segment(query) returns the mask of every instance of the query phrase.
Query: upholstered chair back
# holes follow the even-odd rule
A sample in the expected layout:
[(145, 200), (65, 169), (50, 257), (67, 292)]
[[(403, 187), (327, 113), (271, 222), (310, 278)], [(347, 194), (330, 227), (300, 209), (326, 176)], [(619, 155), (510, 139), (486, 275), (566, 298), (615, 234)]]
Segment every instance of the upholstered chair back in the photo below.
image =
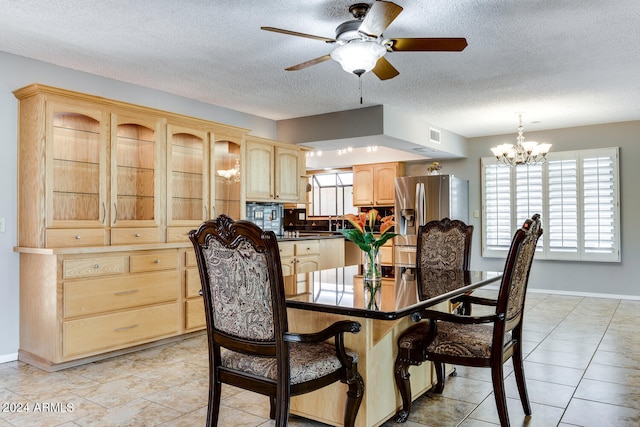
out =
[(459, 269), (468, 270), (469, 266), (470, 249), (473, 230), (473, 226), (458, 220), (451, 220), (445, 217), (443, 220), (431, 221), (419, 228), (417, 240), (417, 267), (429, 269)]

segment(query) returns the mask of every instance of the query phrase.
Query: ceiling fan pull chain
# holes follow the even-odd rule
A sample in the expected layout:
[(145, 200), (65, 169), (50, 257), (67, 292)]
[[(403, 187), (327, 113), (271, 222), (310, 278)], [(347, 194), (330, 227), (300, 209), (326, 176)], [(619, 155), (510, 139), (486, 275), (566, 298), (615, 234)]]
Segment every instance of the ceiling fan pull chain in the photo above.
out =
[(360, 102), (361, 106), (363, 104), (362, 87), (362, 79), (361, 75), (358, 76), (359, 80), (359, 84), (360, 98)]

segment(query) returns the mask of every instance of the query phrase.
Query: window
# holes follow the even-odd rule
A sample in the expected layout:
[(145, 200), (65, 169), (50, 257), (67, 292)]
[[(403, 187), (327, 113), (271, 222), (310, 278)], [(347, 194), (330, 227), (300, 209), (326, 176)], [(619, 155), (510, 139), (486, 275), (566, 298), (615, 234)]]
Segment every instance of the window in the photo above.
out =
[(525, 219), (536, 213), (541, 213), (544, 232), (538, 244), (537, 257), (544, 259), (620, 262), (620, 218), (618, 192), (618, 148), (599, 149), (563, 152), (552, 152), (547, 155), (548, 161), (545, 165), (518, 166), (514, 168), (497, 165), (494, 157), (481, 158), (483, 211), (482, 230), (482, 255), (488, 257), (504, 257), (509, 248), (513, 232), (522, 225)]
[(311, 175), (312, 200), (310, 210), (312, 216), (340, 216), (349, 213), (357, 213), (357, 209), (353, 207), (353, 175), (351, 171), (345, 171), (343, 172), (321, 173)]

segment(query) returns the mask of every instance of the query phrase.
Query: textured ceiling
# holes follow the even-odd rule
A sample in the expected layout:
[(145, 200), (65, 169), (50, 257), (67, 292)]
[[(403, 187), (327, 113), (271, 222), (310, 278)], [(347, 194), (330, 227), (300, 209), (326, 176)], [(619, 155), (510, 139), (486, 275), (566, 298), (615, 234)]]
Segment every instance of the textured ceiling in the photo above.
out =
[[(466, 37), (469, 46), (461, 53), (433, 53), (394, 52), (385, 56), (401, 73), (393, 80), (379, 81), (371, 72), (362, 77), (363, 106), (382, 104), (387, 108), (419, 115), (432, 124), (467, 137), (515, 132), (518, 112), (524, 112), (525, 131), (640, 119), (640, 0), (395, 0), (404, 10), (385, 32), (386, 37)], [(283, 68), (330, 53), (332, 46), (320, 41), (262, 31), (259, 26), (270, 26), (334, 38), (336, 25), (351, 18), (347, 10), (352, 0), (166, 0), (162, 1), (140, 0), (58, 0), (54, 1), (0, 0), (0, 50), (82, 71), (144, 86), (275, 120), (360, 108), (358, 78), (343, 71), (335, 61), (328, 61), (300, 71), (288, 72)]]

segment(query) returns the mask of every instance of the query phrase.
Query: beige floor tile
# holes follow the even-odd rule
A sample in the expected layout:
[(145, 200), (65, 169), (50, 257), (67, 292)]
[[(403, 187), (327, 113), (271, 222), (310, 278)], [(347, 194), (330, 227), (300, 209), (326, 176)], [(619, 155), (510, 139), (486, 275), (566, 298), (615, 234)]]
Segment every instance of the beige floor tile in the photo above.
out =
[(569, 341), (549, 337), (540, 343), (538, 347), (540, 349), (550, 350), (571, 353), (582, 354), (592, 356), (598, 348), (598, 343), (591, 342)]
[[(537, 403), (542, 405), (565, 408), (569, 402), (575, 390), (574, 386), (565, 385), (540, 381), (527, 378), (526, 383), (530, 403)], [(519, 402), (519, 395), (513, 373), (505, 381), (505, 388), (507, 397), (518, 400)]]
[(144, 399), (137, 399), (123, 405), (114, 407), (104, 410), (101, 414), (97, 415), (85, 416), (74, 421), (82, 427), (99, 427), (116, 426), (121, 427), (125, 426), (138, 427), (142, 426), (151, 427), (176, 418), (183, 414), (175, 410)]
[(623, 368), (619, 367), (592, 363), (587, 369), (584, 376), (585, 379), (589, 379), (612, 383), (637, 387), (640, 387), (640, 370), (636, 369)]
[(640, 410), (640, 387), (628, 386), (601, 381), (597, 381), (588, 379), (583, 379), (575, 392), (575, 398), (623, 406)]
[(611, 352), (598, 350), (595, 354), (591, 362), (605, 365), (616, 366), (625, 368), (640, 369), (640, 351), (632, 352)]
[(605, 426), (620, 427), (637, 427), (640, 423), (640, 411), (634, 409), (621, 406), (574, 398), (570, 403), (565, 413), (562, 418), (562, 422), (567, 424), (588, 427), (601, 427)]
[(579, 383), (584, 373), (584, 370), (532, 362), (525, 360), (524, 365), (525, 376), (526, 380), (535, 380), (557, 384), (566, 385), (576, 387)]
[(586, 369), (592, 356), (588, 355), (548, 350), (537, 348), (525, 358), (527, 361), (541, 363), (551, 365), (560, 366), (578, 369)]
[(129, 402), (144, 396), (166, 389), (163, 385), (150, 381), (143, 380), (134, 376), (129, 376), (117, 380), (88, 387), (79, 388), (74, 392), (79, 396), (98, 404), (106, 408), (123, 405)]

